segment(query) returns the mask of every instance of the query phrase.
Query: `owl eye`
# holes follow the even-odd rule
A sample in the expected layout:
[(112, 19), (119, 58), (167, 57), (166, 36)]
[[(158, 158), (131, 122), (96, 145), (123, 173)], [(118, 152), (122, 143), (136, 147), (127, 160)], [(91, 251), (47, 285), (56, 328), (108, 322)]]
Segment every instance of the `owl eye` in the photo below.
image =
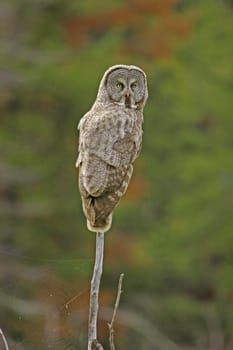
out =
[(135, 82), (134, 81), (131, 85), (131, 89), (134, 90), (135, 90), (136, 86), (137, 88), (137, 83)]
[(118, 81), (116, 82), (116, 86), (119, 90), (123, 90), (124, 86), (124, 84)]

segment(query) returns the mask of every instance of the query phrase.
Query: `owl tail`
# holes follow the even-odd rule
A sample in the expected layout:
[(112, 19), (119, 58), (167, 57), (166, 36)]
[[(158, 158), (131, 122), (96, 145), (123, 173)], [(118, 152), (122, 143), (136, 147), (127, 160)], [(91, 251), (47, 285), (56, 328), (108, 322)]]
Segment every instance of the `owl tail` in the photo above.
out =
[(82, 197), (82, 201), (83, 209), (85, 215), (87, 219), (87, 229), (93, 232), (107, 232), (111, 228), (112, 220), (112, 213), (109, 207), (107, 208), (104, 206), (105, 202), (102, 197), (94, 197), (90, 196), (86, 197)]

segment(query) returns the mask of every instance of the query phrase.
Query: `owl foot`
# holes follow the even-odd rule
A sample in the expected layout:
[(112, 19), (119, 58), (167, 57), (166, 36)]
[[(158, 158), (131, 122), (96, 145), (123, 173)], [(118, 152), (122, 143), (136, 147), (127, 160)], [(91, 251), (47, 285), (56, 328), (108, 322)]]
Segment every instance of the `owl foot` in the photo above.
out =
[(87, 219), (87, 227), (89, 231), (96, 232), (103, 232), (103, 233), (107, 232), (111, 228), (112, 220), (112, 214), (111, 214), (104, 220), (106, 221), (100, 224), (102, 225), (98, 224), (100, 225), (90, 223), (89, 219), (88, 221)]

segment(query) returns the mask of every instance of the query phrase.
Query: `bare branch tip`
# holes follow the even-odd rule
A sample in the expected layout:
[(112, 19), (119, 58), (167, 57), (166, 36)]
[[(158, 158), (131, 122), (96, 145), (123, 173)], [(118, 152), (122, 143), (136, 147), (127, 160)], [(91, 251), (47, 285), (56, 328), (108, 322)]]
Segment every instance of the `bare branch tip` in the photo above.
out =
[(1, 336), (6, 350), (9, 350), (9, 347), (5, 336), (1, 328), (0, 329), (0, 334)]

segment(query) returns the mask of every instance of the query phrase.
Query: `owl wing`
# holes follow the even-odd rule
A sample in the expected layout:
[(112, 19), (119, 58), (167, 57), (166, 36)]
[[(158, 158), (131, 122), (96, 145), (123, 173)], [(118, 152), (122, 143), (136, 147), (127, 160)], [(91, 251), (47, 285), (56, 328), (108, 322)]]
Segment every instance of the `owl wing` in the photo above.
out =
[(112, 115), (108, 112), (101, 112), (100, 116), (96, 115), (93, 116), (92, 110), (81, 119), (79, 123), (78, 128), (80, 132), (79, 145), (79, 153), (78, 158), (76, 162), (76, 168), (84, 160), (87, 154), (96, 156), (103, 161), (110, 165), (114, 167), (119, 167), (121, 163), (121, 154), (118, 150), (113, 148), (114, 143), (118, 140), (119, 137), (115, 131), (114, 125), (112, 125)]
[(79, 169), (80, 187), (80, 191), (87, 192), (86, 195), (91, 195), (96, 197), (101, 195), (107, 186), (108, 178), (107, 174), (109, 166), (117, 168), (121, 165), (121, 153), (113, 149), (113, 145), (118, 138), (117, 134), (114, 130), (114, 125), (112, 128), (112, 115), (108, 112), (102, 111), (99, 115), (90, 111), (80, 121), (78, 128), (80, 132), (79, 145), (79, 153), (76, 165)]
[(89, 111), (81, 120), (79, 124), (80, 135), (79, 144), (79, 154), (77, 162), (77, 166), (79, 166), (79, 185), (84, 212), (87, 218), (88, 227), (91, 231), (108, 230), (111, 224), (111, 214), (113, 210), (126, 190), (133, 171), (132, 160), (137, 153), (137, 147), (131, 136), (132, 128), (127, 115), (117, 115), (114, 119), (114, 114), (107, 111), (101, 111), (100, 115)]

